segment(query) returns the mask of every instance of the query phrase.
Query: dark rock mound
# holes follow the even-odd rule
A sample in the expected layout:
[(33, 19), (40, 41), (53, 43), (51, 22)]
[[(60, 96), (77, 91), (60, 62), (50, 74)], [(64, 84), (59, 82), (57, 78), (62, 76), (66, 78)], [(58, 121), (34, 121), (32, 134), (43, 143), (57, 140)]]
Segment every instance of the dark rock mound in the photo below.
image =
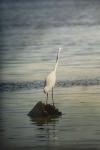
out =
[(54, 106), (49, 104), (45, 104), (40, 101), (39, 101), (28, 114), (30, 117), (34, 118), (47, 117), (55, 117), (60, 116), (63, 114)]

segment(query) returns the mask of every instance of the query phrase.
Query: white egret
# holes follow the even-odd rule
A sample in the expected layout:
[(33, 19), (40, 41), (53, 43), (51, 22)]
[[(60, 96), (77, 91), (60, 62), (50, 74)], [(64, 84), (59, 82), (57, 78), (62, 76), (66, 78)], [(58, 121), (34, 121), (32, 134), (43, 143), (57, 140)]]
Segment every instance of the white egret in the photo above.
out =
[(58, 64), (60, 52), (62, 49), (63, 48), (59, 48), (57, 55), (56, 62), (55, 66), (53, 71), (50, 72), (46, 78), (45, 83), (44, 87), (45, 85), (44, 90), (44, 92), (47, 96), (46, 103), (47, 105), (48, 97), (48, 93), (51, 89), (52, 91), (52, 101), (54, 106), (53, 92), (53, 89), (55, 85), (56, 81), (56, 72)]

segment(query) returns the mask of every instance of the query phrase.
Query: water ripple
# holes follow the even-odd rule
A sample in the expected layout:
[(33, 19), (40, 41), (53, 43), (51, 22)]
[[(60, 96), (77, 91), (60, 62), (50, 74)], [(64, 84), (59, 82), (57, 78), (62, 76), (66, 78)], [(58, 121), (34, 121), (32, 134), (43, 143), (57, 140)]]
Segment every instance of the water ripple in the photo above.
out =
[[(39, 89), (44, 87), (44, 81), (40, 80), (37, 80), (33, 81), (31, 83), (31, 81), (15, 82), (11, 82), (1, 81), (0, 84), (0, 91), (12, 91), (23, 90), (27, 89), (25, 90), (36, 88), (34, 89)], [(98, 78), (94, 79), (87, 79), (73, 80), (69, 80), (57, 81), (56, 86), (59, 87), (65, 87), (80, 86), (85, 86), (96, 85), (100, 85), (100, 79), (96, 79)]]

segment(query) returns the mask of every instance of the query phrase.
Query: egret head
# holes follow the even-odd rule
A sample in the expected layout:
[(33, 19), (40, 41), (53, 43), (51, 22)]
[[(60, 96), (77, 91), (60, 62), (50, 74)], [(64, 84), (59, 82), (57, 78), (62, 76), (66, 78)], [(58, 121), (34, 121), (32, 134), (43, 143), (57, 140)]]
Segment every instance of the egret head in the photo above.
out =
[(49, 90), (47, 86), (45, 86), (44, 91), (45, 94), (47, 94)]

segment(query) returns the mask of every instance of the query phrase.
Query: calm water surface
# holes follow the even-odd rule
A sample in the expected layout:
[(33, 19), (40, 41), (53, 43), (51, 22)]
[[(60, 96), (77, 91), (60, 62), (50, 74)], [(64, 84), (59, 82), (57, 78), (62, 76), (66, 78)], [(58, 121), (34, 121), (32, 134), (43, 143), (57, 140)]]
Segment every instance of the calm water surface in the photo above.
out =
[[(100, 148), (100, 1), (98, 0), (61, 0), (55, 0), (47, 1), (49, 0), (25, 1), (26, 0), (20, 1), (5, 0), (0, 3), (0, 8), (1, 12), (0, 15), (1, 19), (0, 26), (3, 28), (1, 33), (2, 37), (0, 44), (1, 72), (0, 70), (1, 78), (0, 85), (1, 101), (1, 105), (0, 107), (2, 114), (0, 121), (0, 131), (3, 138), (3, 142), (6, 147), (15, 147), (54, 146), (59, 146), (72, 147), (72, 145), (81, 146), (81, 147), (86, 146)], [(61, 53), (58, 70), (57, 71), (57, 82), (54, 93), (55, 97), (55, 104), (63, 113), (62, 117), (50, 120), (36, 121), (31, 120), (27, 115), (27, 114), (38, 101), (41, 100), (45, 103), (45, 96), (43, 92), (43, 82), (46, 76), (54, 67), (58, 47), (63, 47), (64, 50)], [(51, 104), (51, 97), (49, 97), (49, 101)]]

